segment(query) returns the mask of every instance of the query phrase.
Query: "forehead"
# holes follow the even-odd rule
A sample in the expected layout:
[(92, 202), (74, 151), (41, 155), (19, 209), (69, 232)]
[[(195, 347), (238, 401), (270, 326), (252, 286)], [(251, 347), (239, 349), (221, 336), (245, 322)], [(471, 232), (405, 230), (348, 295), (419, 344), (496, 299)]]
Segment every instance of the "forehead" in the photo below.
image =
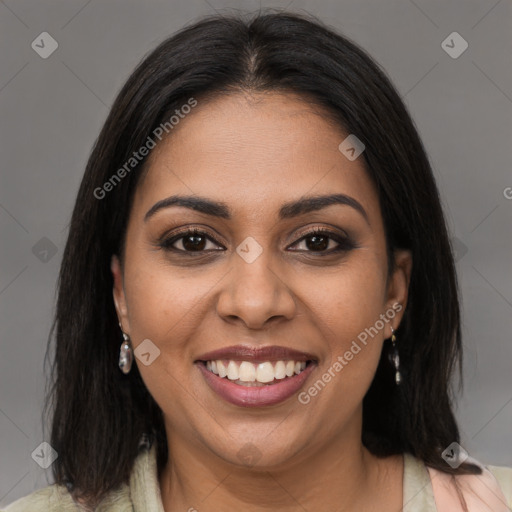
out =
[(134, 208), (150, 208), (154, 202), (177, 193), (206, 196), (231, 204), (234, 211), (260, 216), (266, 211), (277, 211), (281, 203), (307, 195), (342, 193), (354, 197), (364, 206), (370, 217), (378, 214), (378, 196), (365, 168), (362, 156), (352, 161), (346, 158), (337, 147), (349, 134), (333, 123), (322, 109), (293, 94), (271, 93), (246, 94), (238, 93), (220, 97), (198, 104), (151, 153), (147, 162), (148, 170), (136, 193)]

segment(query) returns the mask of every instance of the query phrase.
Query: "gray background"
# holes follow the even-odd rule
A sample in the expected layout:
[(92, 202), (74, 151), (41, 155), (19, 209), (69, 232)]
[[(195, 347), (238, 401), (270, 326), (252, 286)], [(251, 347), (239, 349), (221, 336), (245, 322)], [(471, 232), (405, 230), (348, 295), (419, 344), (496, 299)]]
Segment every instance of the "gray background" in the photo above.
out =
[[(512, 139), (512, 0), (400, 0), (330, 0), (273, 2), (204, 0), (143, 1), (81, 0), (64, 1), (0, 0), (0, 99), (1, 139), (0, 236), (1, 241), (0, 306), (0, 507), (51, 482), (50, 469), (42, 470), (30, 456), (43, 440), (40, 420), (45, 381), (43, 360), (54, 304), (55, 285), (71, 212), (87, 158), (115, 96), (139, 60), (172, 32), (202, 15), (234, 9), (256, 11), (260, 6), (311, 12), (360, 44), (386, 69), (413, 115), (433, 165), (457, 252), (457, 263), (464, 306), (465, 390), (457, 409), (465, 450), (484, 463), (512, 466), (512, 353), (511, 342), (512, 320), (512, 199), (511, 147)], [(30, 45), (43, 31), (49, 32), (60, 46), (51, 56), (43, 60)], [(470, 45), (457, 59), (449, 56), (440, 44), (456, 30)]]

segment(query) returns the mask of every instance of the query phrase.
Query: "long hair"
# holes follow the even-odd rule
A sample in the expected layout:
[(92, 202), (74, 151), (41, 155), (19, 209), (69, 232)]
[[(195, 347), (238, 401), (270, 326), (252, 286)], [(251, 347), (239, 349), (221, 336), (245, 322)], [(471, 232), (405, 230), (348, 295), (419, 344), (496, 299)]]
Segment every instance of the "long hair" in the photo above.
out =
[[(189, 101), (242, 91), (275, 91), (298, 94), (313, 105), (321, 106), (326, 115), (347, 133), (355, 134), (365, 145), (362, 161), (378, 192), (385, 229), (389, 275), (393, 272), (393, 249), (408, 248), (414, 258), (407, 305), (397, 336), (404, 383), (396, 387), (385, 345), (376, 374), (363, 402), (363, 445), (379, 457), (408, 452), (441, 471), (454, 474), (481, 473), (478, 467), (467, 464), (452, 469), (441, 457), (442, 450), (460, 437), (452, 406), (451, 376), (457, 367), (462, 388), (462, 355), (459, 299), (454, 260), (437, 187), (428, 158), (411, 117), (385, 72), (358, 46), (311, 16), (268, 12), (247, 18), (237, 15), (207, 17), (183, 29), (160, 44), (137, 67), (119, 93), (90, 155), (75, 203), (58, 282), (58, 298), (47, 353), (55, 334), (55, 352), (44, 411), (51, 410), (51, 445), (60, 455), (52, 465), (54, 479), (91, 503), (128, 480), (137, 452), (137, 443), (145, 432), (157, 439), (159, 470), (166, 463), (168, 454), (162, 411), (146, 389), (136, 366), (125, 376), (117, 367), (121, 337), (112, 297), (111, 255), (122, 255), (127, 222), (135, 189), (145, 167), (146, 157), (127, 169), (126, 164), (162, 123)], [(112, 175), (124, 166), (123, 179), (113, 182)]]

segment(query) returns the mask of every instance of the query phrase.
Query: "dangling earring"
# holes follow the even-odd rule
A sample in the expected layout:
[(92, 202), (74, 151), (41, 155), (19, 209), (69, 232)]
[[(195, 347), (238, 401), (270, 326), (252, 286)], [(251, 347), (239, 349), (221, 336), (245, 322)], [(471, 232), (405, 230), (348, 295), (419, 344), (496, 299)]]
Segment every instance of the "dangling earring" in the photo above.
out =
[(118, 362), (119, 367), (124, 374), (128, 374), (130, 372), (133, 360), (133, 353), (130, 342), (130, 338), (126, 333), (122, 332), (123, 336), (123, 341), (121, 345), (119, 359), (119, 364)]
[(392, 334), (391, 337), (392, 347), (392, 351), (389, 355), (389, 359), (395, 367), (395, 379), (396, 385), (400, 385), (402, 381), (402, 377), (399, 368), (400, 361), (399, 360), (399, 356), (398, 349), (396, 345), (396, 341), (395, 330), (391, 326), (391, 330)]

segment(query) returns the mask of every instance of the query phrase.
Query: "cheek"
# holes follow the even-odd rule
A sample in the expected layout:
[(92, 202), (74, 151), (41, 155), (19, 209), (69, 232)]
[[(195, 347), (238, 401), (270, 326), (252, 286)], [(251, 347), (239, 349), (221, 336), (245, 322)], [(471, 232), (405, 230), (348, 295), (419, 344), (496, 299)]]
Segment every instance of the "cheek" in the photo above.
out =
[(130, 269), (127, 265), (126, 280), (126, 292), (132, 337), (135, 344), (147, 338), (151, 339), (160, 349), (163, 355), (171, 353), (174, 358), (179, 351), (181, 359), (185, 356), (186, 343), (201, 321), (201, 316), (208, 293), (214, 285), (214, 281), (207, 276), (183, 277), (188, 275), (189, 270), (172, 269), (161, 263), (148, 265), (134, 263)]
[(374, 324), (384, 310), (385, 300), (385, 279), (380, 266), (368, 258), (358, 257), (335, 272), (326, 276), (316, 283), (319, 285), (309, 289), (310, 298), (308, 303), (314, 306), (315, 314), (336, 337), (342, 345), (348, 338), (355, 337), (366, 328)]
[[(195, 404), (197, 399), (194, 389), (188, 389), (184, 395), (184, 383), (188, 380), (193, 358), (190, 343), (202, 321), (201, 311), (204, 306), (204, 297), (213, 286), (209, 279), (177, 277), (178, 270), (173, 270), (161, 264), (145, 265), (134, 262), (131, 268), (127, 265), (126, 272), (126, 292), (130, 322), (132, 345), (137, 354), (137, 347), (146, 340), (150, 340), (159, 350), (158, 356), (148, 365), (144, 364), (142, 359), (135, 360), (142, 378), (150, 393), (162, 409), (173, 418), (173, 424), (184, 428), (190, 420), (190, 404)], [(185, 396), (185, 400), (178, 398)]]
[(331, 403), (339, 404), (342, 410), (348, 411), (357, 406), (371, 383), (379, 361), (384, 333), (380, 315), (385, 313), (385, 281), (381, 266), (375, 263), (371, 264), (372, 258), (360, 257), (322, 281), (322, 287), (316, 287), (310, 303), (315, 305), (311, 315), (316, 318), (318, 329), (321, 331), (329, 351), (324, 364), (320, 367), (316, 378), (329, 382), (324, 388), (321, 383), (312, 390), (310, 396), (317, 394), (319, 399), (316, 405)]

